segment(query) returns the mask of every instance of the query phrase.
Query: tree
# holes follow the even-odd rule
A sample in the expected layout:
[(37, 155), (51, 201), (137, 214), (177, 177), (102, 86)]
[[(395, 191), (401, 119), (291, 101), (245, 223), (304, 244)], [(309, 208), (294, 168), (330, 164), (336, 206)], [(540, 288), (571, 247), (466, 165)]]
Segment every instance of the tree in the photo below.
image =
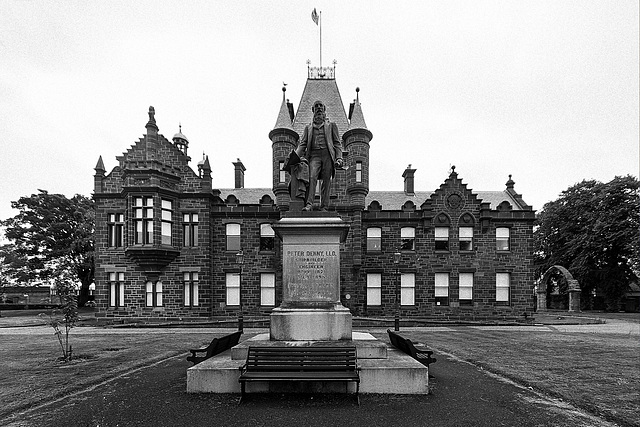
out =
[[(47, 322), (54, 330), (54, 334), (57, 338), (61, 347), (63, 361), (67, 362), (72, 359), (72, 347), (69, 341), (69, 335), (71, 330), (75, 325), (79, 319), (78, 312), (78, 301), (75, 295), (74, 283), (76, 280), (73, 273), (73, 266), (69, 266), (59, 263), (57, 270), (56, 291), (60, 298), (62, 308), (53, 310), (51, 314), (47, 315), (43, 312), (39, 316)], [(64, 328), (64, 333), (60, 328)]]
[(640, 206), (639, 183), (635, 177), (629, 175), (624, 177), (615, 177), (612, 181), (605, 183), (593, 180), (585, 180), (565, 190), (557, 200), (546, 204), (537, 216), (537, 226), (534, 232), (535, 243), (537, 248), (537, 271), (540, 276), (551, 266), (560, 265), (568, 269), (580, 283), (584, 302), (588, 301), (593, 290), (603, 291), (607, 310), (617, 311), (622, 298), (631, 280), (636, 278), (640, 269), (640, 240), (639, 236), (640, 224)]
[(50, 194), (46, 191), (39, 189), (40, 193), (21, 198), (17, 201), (12, 202), (12, 207), (20, 212), (16, 216), (0, 222), (6, 228), (4, 236), (12, 242), (13, 248), (9, 269), (13, 276), (23, 281), (39, 280), (44, 281), (55, 280), (60, 277), (61, 267), (65, 266), (72, 269), (81, 285), (78, 302), (81, 307), (88, 299), (90, 285), (94, 279), (94, 249), (93, 236), (95, 224), (95, 214), (93, 200), (81, 195), (76, 195), (70, 199), (61, 194)]

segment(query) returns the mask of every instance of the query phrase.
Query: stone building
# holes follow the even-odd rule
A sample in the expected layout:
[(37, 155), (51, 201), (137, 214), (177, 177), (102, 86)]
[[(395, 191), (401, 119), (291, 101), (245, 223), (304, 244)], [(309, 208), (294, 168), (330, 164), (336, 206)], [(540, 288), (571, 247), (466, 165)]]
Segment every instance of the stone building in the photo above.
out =
[(351, 226), (348, 236), (341, 248), (341, 302), (357, 316), (383, 317), (395, 315), (397, 301), (402, 318), (467, 320), (516, 318), (533, 310), (533, 211), (516, 192), (510, 175), (505, 189), (496, 191), (472, 191), (458, 176), (454, 166), (439, 187), (431, 191), (416, 190), (411, 164), (403, 171), (404, 190), (393, 192), (369, 189), (369, 148), (374, 136), (366, 124), (358, 95), (346, 113), (332, 67), (308, 69), (308, 78), (296, 113), (284, 92), (274, 127), (268, 134), (272, 144), (272, 188), (244, 188), (245, 167), (240, 160), (234, 162), (235, 188), (217, 188), (210, 175), (212, 169), (207, 156), (192, 169), (188, 152), (189, 141), (180, 131), (170, 140), (159, 133), (152, 106), (149, 111), (146, 134), (117, 159), (118, 164), (108, 175), (101, 157), (95, 167), (96, 237), (96, 301), (100, 316), (107, 318), (190, 319), (232, 318), (243, 312), (245, 318), (262, 318), (281, 303), (281, 245), (271, 226), (289, 209), (288, 174), (281, 169), (289, 153), (297, 145), (305, 125), (312, 121), (311, 103), (319, 99), (327, 106), (327, 118), (336, 123), (342, 139), (346, 169), (338, 170), (331, 190), (332, 208)]

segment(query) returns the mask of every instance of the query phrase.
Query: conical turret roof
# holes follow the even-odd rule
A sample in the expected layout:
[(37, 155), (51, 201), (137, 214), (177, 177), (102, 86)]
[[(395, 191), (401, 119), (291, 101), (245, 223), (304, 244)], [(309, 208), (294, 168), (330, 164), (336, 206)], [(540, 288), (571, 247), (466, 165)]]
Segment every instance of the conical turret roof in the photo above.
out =
[[(359, 97), (354, 100), (353, 109), (350, 113), (350, 124), (349, 129), (367, 129), (362, 110), (361, 105), (359, 101)], [(355, 90), (359, 93), (359, 88)]]
[(284, 86), (282, 89), (283, 93), (283, 97), (282, 102), (274, 129), (281, 129), (283, 128), (288, 129), (292, 129), (292, 121), (287, 103), (285, 96), (286, 89)]

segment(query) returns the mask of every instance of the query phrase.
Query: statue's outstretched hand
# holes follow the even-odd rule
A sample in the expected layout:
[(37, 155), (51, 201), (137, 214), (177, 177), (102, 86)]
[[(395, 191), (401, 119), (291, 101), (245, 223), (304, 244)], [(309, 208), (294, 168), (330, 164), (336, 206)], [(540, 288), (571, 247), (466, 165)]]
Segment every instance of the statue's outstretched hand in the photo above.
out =
[(335, 164), (336, 168), (342, 168), (343, 166), (343, 159), (341, 158), (337, 158)]

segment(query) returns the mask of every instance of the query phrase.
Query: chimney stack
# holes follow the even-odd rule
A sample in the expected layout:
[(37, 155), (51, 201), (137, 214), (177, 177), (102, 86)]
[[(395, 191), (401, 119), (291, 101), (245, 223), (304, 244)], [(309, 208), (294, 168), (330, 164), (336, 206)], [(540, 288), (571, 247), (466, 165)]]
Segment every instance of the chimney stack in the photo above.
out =
[(235, 188), (244, 188), (244, 173), (246, 169), (240, 159), (238, 157), (237, 162), (233, 162), (234, 167), (235, 179)]
[(405, 195), (415, 196), (414, 183), (414, 174), (416, 170), (411, 168), (411, 164), (410, 163), (403, 173), (404, 183), (404, 189)]

